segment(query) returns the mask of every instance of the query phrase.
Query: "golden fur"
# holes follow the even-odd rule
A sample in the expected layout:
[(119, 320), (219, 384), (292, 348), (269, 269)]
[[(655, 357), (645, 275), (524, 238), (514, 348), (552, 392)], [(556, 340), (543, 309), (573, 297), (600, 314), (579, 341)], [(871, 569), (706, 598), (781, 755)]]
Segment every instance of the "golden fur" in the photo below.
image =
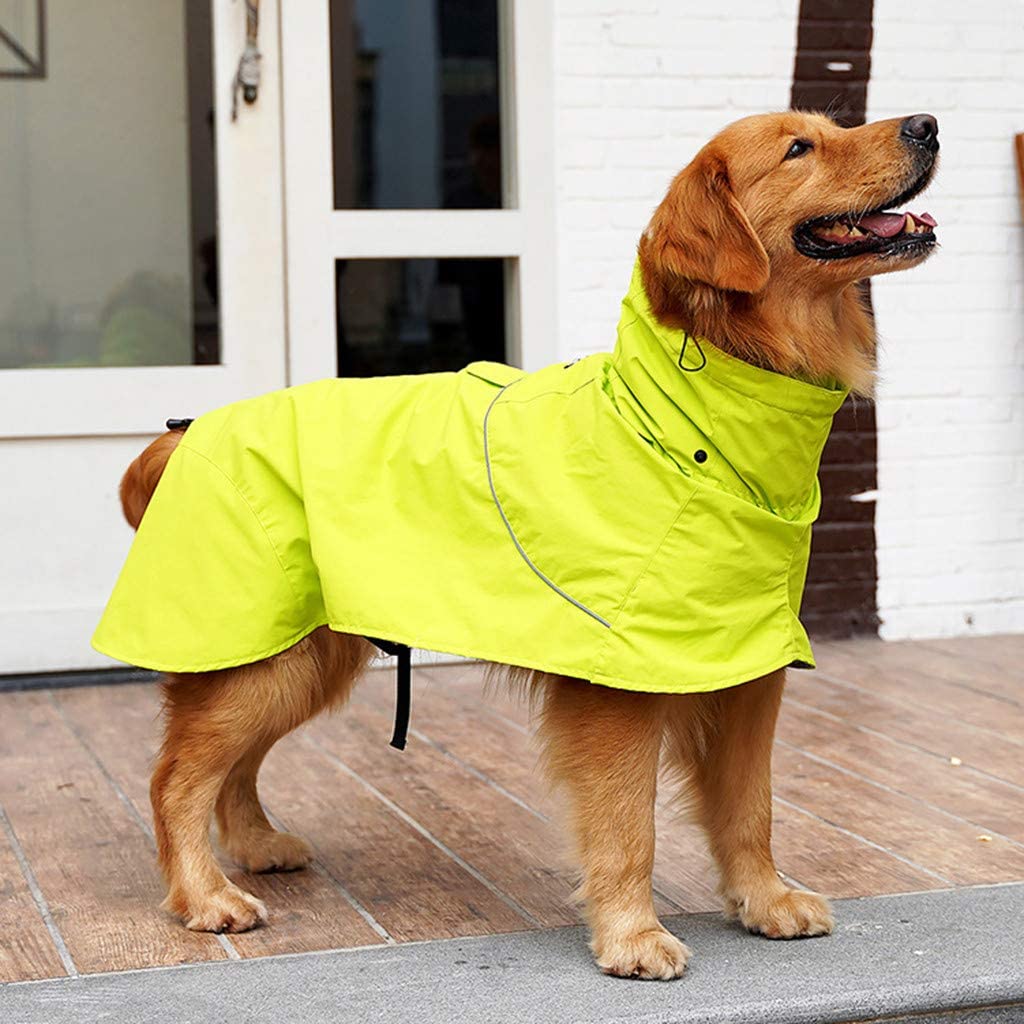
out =
[[(881, 260), (872, 256), (815, 263), (793, 248), (793, 229), (808, 219), (830, 213), (873, 210), (907, 190), (921, 174), (921, 152), (910, 150), (899, 134), (900, 118), (844, 130), (822, 115), (792, 112), (746, 118), (724, 129), (676, 177), (638, 246), (644, 279), (653, 310), (663, 322), (707, 339), (739, 358), (781, 373), (817, 381), (838, 381), (862, 394), (872, 391), (875, 333), (857, 282), (872, 275), (906, 268), (921, 260)], [(814, 151), (803, 158), (780, 162), (780, 156), (794, 138), (813, 142)]]
[[(776, 873), (771, 850), (771, 747), (785, 677), (783, 672), (710, 694), (671, 696), (630, 692), (514, 669), (510, 673), (536, 697), (544, 770), (567, 793), (582, 878), (580, 889), (597, 963), (611, 975), (666, 979), (681, 975), (690, 952), (657, 921), (652, 896), (655, 796), (659, 765), (666, 766), (707, 834), (720, 874), (725, 910), (750, 930), (774, 938), (826, 934), (833, 926), (826, 899), (788, 887)], [(787, 374), (869, 388), (875, 335), (856, 291), (858, 279), (894, 267), (873, 256), (821, 263), (798, 254), (791, 239), (795, 227), (809, 218), (844, 209), (871, 209), (902, 191), (913, 169), (895, 120), (845, 131), (818, 115), (790, 113), (748, 119), (724, 131), (676, 177), (639, 245), (645, 285), (659, 319), (705, 337), (739, 357)], [(256, 779), (262, 761), (277, 739), (326, 708), (341, 705), (375, 651), (366, 640), (321, 628), (284, 653), (252, 665), (199, 675), (169, 675), (165, 681), (166, 733), (151, 788), (161, 866), (170, 889), (165, 906), (195, 930), (242, 931), (267, 920), (264, 904), (228, 881), (213, 856), (207, 828), (215, 815), (223, 848), (237, 863), (252, 871), (300, 869), (312, 856), (303, 839), (275, 831), (260, 806)], [(170, 432), (154, 442), (130, 465), (120, 489), (125, 516), (136, 527), (181, 433)], [(780, 160), (794, 136), (816, 141), (815, 159)]]

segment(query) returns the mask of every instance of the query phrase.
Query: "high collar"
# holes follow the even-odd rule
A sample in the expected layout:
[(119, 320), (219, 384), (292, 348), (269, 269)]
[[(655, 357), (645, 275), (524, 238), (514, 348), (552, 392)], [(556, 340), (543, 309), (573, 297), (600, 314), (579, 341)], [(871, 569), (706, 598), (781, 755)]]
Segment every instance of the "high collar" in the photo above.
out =
[[(652, 314), (637, 263), (622, 311), (607, 389), (619, 412), (653, 445), (682, 470), (736, 496), (790, 519), (816, 514), (819, 501), (817, 470), (834, 416), (849, 392), (822, 387), (748, 364), (721, 351), (709, 341), (660, 324)], [(708, 457), (695, 459), (695, 443)]]

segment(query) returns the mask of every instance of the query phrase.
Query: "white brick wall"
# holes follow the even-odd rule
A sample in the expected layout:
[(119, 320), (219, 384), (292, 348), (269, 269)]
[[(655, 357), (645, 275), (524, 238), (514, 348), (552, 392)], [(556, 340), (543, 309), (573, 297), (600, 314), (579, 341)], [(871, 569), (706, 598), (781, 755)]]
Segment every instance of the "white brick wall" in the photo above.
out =
[(793, 64), (798, 0), (720, 0), (712, 4), (684, 4), (674, 0), (556, 0), (556, 36), (560, 358), (606, 349), (613, 343), (619, 303), (627, 286), (639, 235), (673, 176), (714, 132), (740, 116), (788, 106)]
[(1012, 143), (1014, 132), (1024, 131), (1024, 19), (1018, 4), (991, 0), (875, 0), (872, 84), (868, 87), (870, 119), (923, 110), (939, 117), (942, 161), (939, 177), (927, 197), (910, 204), (937, 216), (942, 249), (925, 266), (906, 276), (876, 279), (873, 292), (882, 344), (878, 404), (880, 492), (876, 519), (882, 635), (890, 638), (1024, 630), (1024, 237)]
[[(885, 637), (1024, 630), (1024, 250), (1011, 142), (1014, 131), (1024, 131), (1024, 22), (1017, 4), (991, 0), (876, 0), (870, 119), (929, 110), (940, 118), (944, 161), (938, 183), (922, 205), (939, 218), (944, 249), (928, 265), (900, 278), (876, 278), (875, 299), (883, 347), (879, 408), (879, 601)], [(739, 116), (788, 106), (794, 55), (798, 0), (726, 0), (698, 6), (667, 0), (557, 0), (556, 33), (560, 358), (608, 348), (640, 232), (670, 179), (714, 131)]]

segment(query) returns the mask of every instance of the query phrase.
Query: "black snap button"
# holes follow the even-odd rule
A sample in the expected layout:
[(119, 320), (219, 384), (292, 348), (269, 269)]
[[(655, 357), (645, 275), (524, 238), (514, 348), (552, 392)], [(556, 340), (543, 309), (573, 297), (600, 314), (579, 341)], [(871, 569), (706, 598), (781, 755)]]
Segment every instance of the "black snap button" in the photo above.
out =
[(702, 449), (698, 449), (694, 454), (694, 458), (697, 463), (702, 464), (707, 461), (708, 456), (706, 451)]

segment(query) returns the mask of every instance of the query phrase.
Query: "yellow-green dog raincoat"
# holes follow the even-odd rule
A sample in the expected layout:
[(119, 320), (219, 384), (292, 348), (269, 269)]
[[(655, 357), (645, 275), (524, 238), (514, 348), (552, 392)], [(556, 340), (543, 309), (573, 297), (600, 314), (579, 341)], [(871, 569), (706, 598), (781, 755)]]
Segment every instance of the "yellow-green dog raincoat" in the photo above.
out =
[(817, 464), (843, 393), (756, 368), (654, 321), (637, 270), (623, 305), (615, 350), (531, 373), (494, 363), (474, 363), (460, 372), (361, 380), (329, 379), (225, 406), (192, 422), (166, 467), (92, 643), (119, 660), (163, 671), (198, 672), (249, 663), (286, 649), (319, 626), (432, 650), (564, 674), (619, 688), (661, 692), (707, 691), (739, 684), (788, 664), (814, 664), (799, 614), (813, 522), (820, 508)]

